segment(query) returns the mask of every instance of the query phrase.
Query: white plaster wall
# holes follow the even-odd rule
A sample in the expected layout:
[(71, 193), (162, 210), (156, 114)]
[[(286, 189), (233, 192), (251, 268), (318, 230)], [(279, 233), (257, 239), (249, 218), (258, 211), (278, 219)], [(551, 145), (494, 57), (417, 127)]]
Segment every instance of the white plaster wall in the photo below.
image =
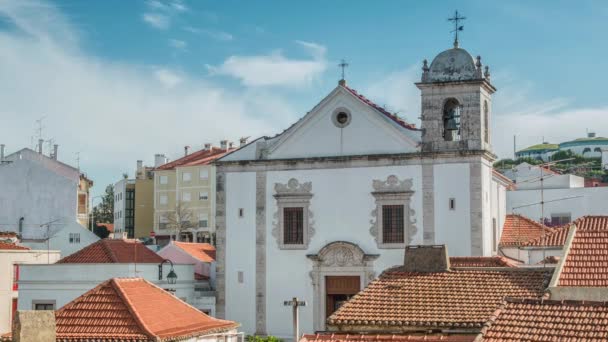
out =
[[(586, 158), (601, 157), (601, 152), (597, 152), (596, 153), (595, 148), (599, 148), (601, 149), (606, 148), (606, 144), (598, 144), (588, 143), (590, 144), (571, 146), (563, 146), (565, 147), (560, 146), (560, 150), (571, 150), (573, 153), (586, 157)], [(586, 148), (590, 148), (591, 151), (584, 154), (583, 155), (583, 150)]]
[(604, 148), (602, 151), (601, 161), (602, 169), (608, 169), (608, 148)]
[[(570, 213), (573, 220), (585, 215), (608, 215), (608, 187), (591, 187), (589, 188), (551, 189), (544, 190), (544, 217), (550, 218), (552, 213)], [(517, 190), (507, 192), (507, 213), (513, 213), (520, 214), (537, 221), (541, 216), (541, 208), (540, 204), (541, 196), (539, 190)], [(512, 208), (532, 204), (533, 205), (517, 209)]]
[(482, 164), (482, 194), (482, 232), (483, 256), (491, 256), (493, 252), (492, 245), (492, 216), (493, 218), (491, 195), (492, 173), (492, 166), (490, 165)]
[[(256, 298), (255, 287), (255, 263), (256, 221), (255, 217), (256, 193), (256, 176), (254, 171), (245, 173), (227, 173), (225, 185), (226, 199), (226, 236), (225, 281), (226, 286), (225, 313), (225, 318), (241, 323), (243, 330), (250, 334), (255, 332), (255, 302)], [(239, 208), (244, 208), (244, 217), (239, 219), (238, 212)], [(238, 272), (243, 272), (243, 283), (238, 282)]]
[[(66, 218), (58, 223), (59, 228), (55, 228), (55, 232), (51, 236), (47, 243), (46, 239), (34, 241), (25, 241), (22, 243), (32, 249), (45, 250), (48, 248), (52, 250), (58, 250), (61, 252), (61, 256), (64, 257), (74, 253), (91, 244), (99, 240), (99, 237), (75, 221)], [(70, 243), (69, 239), (70, 233), (76, 233), (80, 235), (80, 242), (76, 242)], [(43, 230), (45, 235), (47, 230)]]
[(77, 179), (70, 179), (54, 172), (37, 162), (25, 159), (18, 159), (11, 163), (3, 163), (0, 167), (0, 223), (2, 230), (19, 231), (19, 218), (24, 217), (23, 237), (42, 237), (40, 225), (65, 217), (69, 217), (76, 221), (77, 215), (77, 189), (78, 183)]
[(18, 298), (19, 291), (13, 291), (14, 270), (13, 265), (18, 264), (38, 264), (55, 263), (60, 257), (59, 251), (50, 250), (47, 254), (47, 251), (29, 250), (0, 250), (0, 335), (11, 330), (12, 316), (12, 298)]
[[(544, 189), (558, 188), (565, 188), (584, 187), (584, 178), (574, 175), (566, 174), (562, 175), (550, 174), (544, 171), (543, 177)], [(516, 182), (518, 190), (533, 189), (540, 189), (541, 185), (540, 178), (540, 171), (538, 167), (536, 171), (533, 175), (532, 173), (524, 177), (517, 177)]]
[[(498, 245), (504, 224), (506, 216), (506, 188), (498, 182), (493, 180), (491, 183), (490, 196), (491, 209), (490, 230), (490, 238), (496, 238), (495, 244), (498, 250)], [(493, 236), (492, 228), (492, 219), (496, 219), (496, 224), (497, 232), (496, 236)]]
[[(434, 205), (435, 215), (435, 244), (448, 244), (448, 251), (450, 256), (466, 256), (471, 255), (470, 200), (469, 192), (470, 182), (470, 168), (469, 164), (441, 164), (439, 165), (434, 165), (434, 185), (435, 201)], [(455, 210), (449, 210), (449, 198), (455, 198)]]
[[(127, 179), (122, 179), (114, 184), (114, 197), (115, 195), (114, 204), (114, 230), (116, 233), (123, 232), (125, 227), (124, 220), (126, 200), (126, 185), (128, 181)], [(118, 217), (120, 212), (122, 212), (122, 216)]]
[(21, 267), (21, 279), (19, 283), (19, 291), (20, 299), (18, 304), (19, 310), (32, 310), (32, 300), (55, 300), (57, 309), (108, 279), (116, 277), (141, 277), (163, 288), (176, 288), (176, 297), (185, 298), (188, 303), (194, 303), (194, 290), (193, 265), (175, 265), (174, 270), (178, 277), (177, 285), (167, 285), (166, 276), (171, 268), (166, 264), (163, 268), (163, 281), (158, 281), (158, 264), (109, 264), (64, 264), (42, 265), (25, 265)]

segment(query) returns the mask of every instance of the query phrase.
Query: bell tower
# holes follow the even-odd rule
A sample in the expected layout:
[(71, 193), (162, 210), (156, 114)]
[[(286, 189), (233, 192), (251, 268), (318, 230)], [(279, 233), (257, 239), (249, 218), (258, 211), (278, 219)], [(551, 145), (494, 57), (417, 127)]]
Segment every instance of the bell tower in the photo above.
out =
[(425, 59), (423, 63), (421, 82), (415, 84), (421, 91), (421, 101), (422, 152), (476, 151), (480, 152), (485, 151), (492, 155), (490, 124), (492, 108), (492, 95), (496, 90), (490, 82), (490, 73), (488, 67), (483, 68), (480, 55), (475, 59), (465, 50), (459, 47), (456, 39), (452, 48), (438, 54), (429, 66)]

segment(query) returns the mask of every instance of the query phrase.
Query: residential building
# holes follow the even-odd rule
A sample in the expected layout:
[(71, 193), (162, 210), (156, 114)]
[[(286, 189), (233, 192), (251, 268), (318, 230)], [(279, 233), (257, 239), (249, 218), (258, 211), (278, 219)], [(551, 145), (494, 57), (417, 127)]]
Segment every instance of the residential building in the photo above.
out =
[[(194, 277), (194, 264), (176, 264), (166, 260), (136, 240), (108, 239), (103, 239), (51, 265), (24, 265), (21, 269), (19, 310), (35, 310), (37, 304), (45, 304), (47, 308), (58, 309), (99, 284), (111, 278), (120, 277), (141, 277), (161, 287), (173, 291), (175, 296), (195, 306), (198, 299), (194, 289), (198, 283)], [(171, 273), (177, 276), (175, 285), (170, 283), (167, 276)]]
[(22, 244), (30, 248), (37, 250), (56, 250), (60, 251), (62, 257), (68, 256), (82, 249), (99, 240), (99, 237), (92, 232), (82, 226), (81, 224), (70, 219), (59, 219), (54, 222), (40, 227), (36, 230), (31, 231), (28, 235), (24, 235), (21, 239)]
[[(49, 313), (41, 312), (19, 312), (20, 319), (14, 333), (17, 341), (28, 341), (22, 336), (33, 336), (29, 341), (46, 342), (63, 341), (87, 341), (106, 342), (125, 341), (158, 342), (180, 341), (189, 342), (238, 342), (243, 340), (243, 336), (236, 331), (240, 324), (235, 322), (216, 319), (205, 314), (154, 284), (141, 278), (112, 278), (101, 283), (75, 299), (54, 313), (55, 319), (43, 319)], [(45, 338), (40, 332), (51, 331)], [(36, 329), (26, 329), (35, 323)]]
[(600, 137), (596, 137), (596, 133), (590, 131), (585, 138), (581, 138), (556, 144), (544, 142), (542, 144), (534, 145), (518, 151), (515, 154), (516, 158), (529, 158), (547, 161), (551, 159), (552, 155), (559, 151), (570, 151), (576, 155), (582, 156), (588, 158), (598, 158), (602, 157), (602, 149), (607, 148), (608, 146), (608, 138)]
[(0, 242), (0, 335), (10, 331), (13, 319), (18, 306), (19, 292), (20, 269), (23, 264), (45, 264), (54, 263), (61, 258), (58, 250), (33, 250), (27, 247), (14, 243)]
[(154, 185), (153, 174), (153, 167), (143, 166), (143, 161), (138, 159), (135, 179), (129, 179), (125, 177), (114, 184), (114, 218), (115, 232), (118, 234), (126, 233), (128, 238), (142, 238), (150, 236), (153, 227), (154, 207), (154, 196), (153, 189)]
[(195, 302), (194, 306), (200, 310), (212, 316), (216, 316), (215, 309), (215, 282), (216, 274), (215, 261), (216, 251), (215, 247), (207, 243), (196, 243), (172, 241), (158, 252), (160, 256), (171, 261), (176, 264), (194, 264), (195, 292)]
[(534, 165), (524, 162), (508, 170), (504, 170), (503, 174), (514, 182), (517, 190), (523, 190), (540, 189), (542, 184), (543, 189), (575, 188), (585, 187), (585, 178), (571, 174), (561, 174), (547, 167), (543, 167)]
[(57, 159), (57, 144), (49, 156), (42, 153), (42, 140), (37, 151), (25, 148), (6, 156), (4, 154), (4, 145), (0, 146), (0, 199), (0, 224), (3, 230), (19, 232), (23, 239), (36, 234), (44, 225), (56, 223), (58, 219), (77, 222), (87, 228), (89, 209), (89, 191), (93, 183), (78, 169), (63, 163)]
[[(505, 192), (512, 182), (493, 171), (494, 156), (491, 141), (492, 95), (495, 90), (481, 63), (462, 48), (454, 47), (440, 53), (429, 65), (424, 61), (421, 81), (415, 84), (421, 91), (421, 128), (388, 111), (353, 89), (343, 80), (304, 116), (280, 134), (272, 137), (261, 137), (216, 161), (217, 293), (217, 316), (239, 321), (246, 333), (269, 334), (283, 338), (291, 336), (289, 309), (276, 303), (296, 297), (310, 304), (300, 309), (300, 323), (303, 331), (325, 330), (325, 319), (338, 307), (330, 304), (328, 296), (335, 296), (335, 305), (363, 288), (385, 269), (402, 262), (404, 247), (411, 244), (446, 244), (453, 256), (493, 256), (496, 252), (505, 211)], [(331, 290), (334, 282), (348, 284)]]
[(536, 265), (542, 262), (549, 257), (559, 257), (563, 256), (563, 247), (569, 226), (556, 228), (547, 227), (529, 218), (519, 215), (509, 214), (506, 218), (502, 231), (501, 238), (499, 244), (499, 254), (522, 262), (526, 264)]
[(154, 171), (154, 230), (157, 244), (165, 246), (171, 239), (183, 241), (200, 242), (213, 242), (213, 235), (215, 231), (215, 167), (212, 163), (230, 151), (235, 150), (226, 141), (222, 141), (219, 149), (208, 144), (200, 151), (189, 153), (189, 147), (185, 147), (185, 155), (181, 158), (156, 167)]

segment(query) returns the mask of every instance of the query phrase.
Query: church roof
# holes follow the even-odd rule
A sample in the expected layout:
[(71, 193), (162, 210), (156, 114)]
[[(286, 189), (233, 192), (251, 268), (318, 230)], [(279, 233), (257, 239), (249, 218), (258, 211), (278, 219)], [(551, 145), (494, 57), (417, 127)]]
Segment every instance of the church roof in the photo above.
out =
[(88, 341), (174, 341), (216, 333), (222, 333), (237, 328), (240, 324), (230, 321), (222, 320), (211, 317), (184, 302), (165, 290), (141, 278), (114, 278), (104, 282), (56, 311), (56, 326), (57, 342)]
[(480, 328), (502, 302), (505, 296), (524, 298), (538, 298), (543, 296), (552, 273), (550, 269), (533, 269), (505, 268), (501, 270), (468, 269), (426, 273), (418, 272), (407, 272), (400, 266), (386, 271), (328, 318), (328, 324), (338, 326), (372, 326), (376, 329), (395, 328)]
[(497, 310), (491, 320), (487, 323), (488, 327), (482, 331), (483, 341), (487, 342), (544, 341), (583, 341), (592, 342), (606, 341), (608, 337), (608, 304), (604, 302), (543, 300), (535, 299), (523, 299), (507, 298), (505, 304)]
[(455, 47), (442, 52), (435, 57), (430, 66), (429, 73), (427, 81), (432, 82), (444, 82), (455, 81), (472, 80), (477, 79), (475, 61), (471, 55), (464, 49)]

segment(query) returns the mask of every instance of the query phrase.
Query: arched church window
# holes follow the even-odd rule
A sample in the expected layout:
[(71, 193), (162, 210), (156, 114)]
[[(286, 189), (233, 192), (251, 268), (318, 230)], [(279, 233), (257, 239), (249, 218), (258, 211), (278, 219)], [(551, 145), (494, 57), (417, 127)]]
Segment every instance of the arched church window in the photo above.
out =
[(600, 152), (601, 154), (601, 148), (597, 147), (595, 149), (594, 147), (594, 152)]
[(485, 143), (489, 143), (489, 120), (488, 105), (487, 101), (484, 101), (483, 112), (484, 110), (484, 139)]
[(588, 153), (586, 152), (591, 152), (591, 149), (587, 147), (588, 148), (584, 148), (583, 150), (583, 154)]
[(460, 134), (461, 136), (460, 128), (461, 110), (461, 106), (456, 99), (451, 98), (446, 101), (443, 108), (443, 136), (445, 141), (456, 141), (460, 140)]

